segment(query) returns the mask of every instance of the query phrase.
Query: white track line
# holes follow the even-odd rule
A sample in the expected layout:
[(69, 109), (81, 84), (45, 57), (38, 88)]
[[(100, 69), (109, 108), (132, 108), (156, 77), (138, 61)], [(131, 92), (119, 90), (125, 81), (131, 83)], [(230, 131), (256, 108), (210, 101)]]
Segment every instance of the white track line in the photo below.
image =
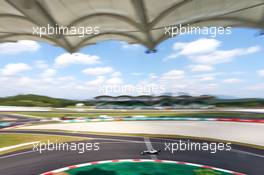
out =
[[(144, 141), (146, 145), (148, 150), (152, 150), (153, 148), (153, 147), (149, 138), (144, 138)], [(151, 159), (156, 160), (157, 158), (157, 156), (155, 155), (150, 155)]]
[(35, 142), (31, 142), (19, 144), (11, 146), (0, 148), (0, 153), (4, 151), (5, 151), (16, 148), (30, 145), (40, 142), (38, 141), (33, 141)]
[(31, 153), (36, 152), (38, 151), (31, 150), (29, 151), (27, 151), (14, 154), (3, 156), (0, 157), (0, 159), (6, 158), (13, 157), (20, 155)]
[(246, 154), (257, 157), (264, 158), (264, 155), (262, 155), (258, 154), (245, 151), (235, 149), (231, 149), (232, 152), (241, 153)]

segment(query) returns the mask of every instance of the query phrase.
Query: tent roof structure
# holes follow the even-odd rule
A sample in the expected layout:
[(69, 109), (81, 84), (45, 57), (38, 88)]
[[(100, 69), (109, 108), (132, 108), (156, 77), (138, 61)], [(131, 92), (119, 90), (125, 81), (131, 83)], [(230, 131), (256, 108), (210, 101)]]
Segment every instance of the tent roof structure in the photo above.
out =
[[(143, 44), (148, 50), (153, 51), (157, 45), (170, 37), (164, 34), (164, 30), (165, 26), (175, 26), (179, 25), (200, 26), (246, 27), (264, 29), (264, 0), (0, 0), (0, 42), (15, 42), (19, 40), (27, 40), (44, 41), (64, 48), (70, 52), (76, 52), (84, 46), (97, 43), (103, 40), (119, 40), (131, 43)], [(95, 35), (86, 35), (82, 37), (74, 35), (47, 35), (40, 37), (33, 34), (33, 28), (40, 27), (49, 25), (52, 26), (82, 27), (80, 26), (96, 26), (100, 28), (100, 33)]]

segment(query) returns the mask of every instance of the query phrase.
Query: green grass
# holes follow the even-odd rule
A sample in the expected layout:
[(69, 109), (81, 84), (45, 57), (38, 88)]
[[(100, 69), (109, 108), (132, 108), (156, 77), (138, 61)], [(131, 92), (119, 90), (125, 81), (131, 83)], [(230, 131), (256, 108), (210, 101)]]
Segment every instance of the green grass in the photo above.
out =
[(97, 117), (100, 115), (107, 115), (115, 117), (115, 116), (119, 117), (128, 116), (138, 115), (153, 116), (165, 116), (186, 117), (192, 117), (207, 118), (211, 118), (215, 117), (224, 118), (232, 117), (234, 118), (251, 117), (264, 118), (264, 114), (257, 114), (253, 113), (251, 114), (239, 112), (187, 112), (167, 111), (124, 111), (116, 110), (112, 111), (100, 110), (92, 110), (88, 112), (77, 113), (79, 112), (18, 112), (15, 114), (21, 114), (30, 115), (38, 117), (43, 117), (47, 118), (60, 117), (67, 116), (86, 117), (88, 118), (93, 117)]
[[(88, 139), (86, 138), (79, 137), (65, 136), (48, 135), (34, 134), (17, 134), (1, 133), (0, 138), (1, 142), (0, 143), (0, 148), (17, 145), (20, 144), (37, 141), (46, 142), (49, 140), (49, 141), (54, 143), (63, 142), (78, 141)], [(25, 146), (12, 149), (5, 151), (0, 152), (0, 155), (15, 151), (33, 147), (33, 145), (28, 145), (30, 146)]]
[(90, 174), (103, 175), (136, 175), (134, 174), (141, 175), (179, 175), (177, 174), (184, 175), (230, 175), (230, 173), (223, 172), (221, 171), (207, 169), (194, 166), (178, 164), (170, 163), (164, 163), (144, 162), (122, 162), (118, 163), (110, 163), (98, 164), (79, 168), (67, 170), (66, 173), (70, 175), (86, 175)]

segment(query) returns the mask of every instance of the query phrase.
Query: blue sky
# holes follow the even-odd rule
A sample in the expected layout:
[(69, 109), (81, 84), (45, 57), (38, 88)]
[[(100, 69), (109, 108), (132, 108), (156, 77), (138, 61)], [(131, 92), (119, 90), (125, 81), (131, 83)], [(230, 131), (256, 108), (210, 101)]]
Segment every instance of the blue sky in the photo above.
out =
[(40, 43), (32, 41), (21, 41), (17, 43), (4, 43), (0, 44), (0, 85), (1, 87), (0, 96), (6, 96), (32, 93), (36, 94), (75, 99), (87, 99), (102, 94), (114, 95), (127, 94), (135, 95), (146, 94), (157, 94), (186, 92), (195, 95), (207, 94), (231, 96), (236, 97), (264, 97), (264, 36), (257, 36), (258, 30), (248, 29), (232, 29), (231, 35), (220, 35), (214, 38), (206, 35), (184, 35), (169, 39), (160, 44), (157, 48), (158, 52), (151, 54), (145, 54), (146, 48), (139, 45), (130, 45), (120, 41), (107, 41), (83, 48), (78, 53), (70, 54), (61, 48), (44, 43)]

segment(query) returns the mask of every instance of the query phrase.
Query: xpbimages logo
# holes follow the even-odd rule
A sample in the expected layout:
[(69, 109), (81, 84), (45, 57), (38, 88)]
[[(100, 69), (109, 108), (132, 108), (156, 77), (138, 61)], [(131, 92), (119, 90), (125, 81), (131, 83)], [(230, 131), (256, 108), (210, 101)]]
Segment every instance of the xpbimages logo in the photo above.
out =
[(69, 26), (63, 26), (56, 24), (55, 26), (53, 25), (48, 24), (47, 26), (41, 26), (43, 27), (35, 26), (33, 28), (33, 35), (36, 35), (40, 37), (47, 36), (74, 36), (83, 37), (87, 35), (96, 35), (100, 34), (100, 27), (96, 26), (81, 26), (75, 27), (77, 26), (73, 26), (67, 27)]
[(80, 154), (82, 154), (88, 151), (99, 151), (100, 149), (100, 143), (79, 142), (69, 142), (71, 143), (63, 142), (52, 142), (49, 140), (46, 141), (48, 142), (42, 142), (34, 143), (33, 146), (33, 151), (39, 152), (40, 154), (44, 152), (45, 151), (75, 151), (79, 153)]
[(164, 27), (165, 32), (163, 33), (166, 35), (173, 37), (180, 35), (186, 34), (191, 35), (206, 35), (211, 37), (215, 37), (219, 35), (230, 35), (232, 32), (231, 27), (209, 27), (205, 26), (201, 27), (197, 26), (192, 26), (189, 24), (185, 25), (179, 24), (181, 25), (169, 26)]
[(179, 140), (179, 142), (165, 142), (164, 145), (165, 146), (164, 151), (167, 151), (173, 154), (177, 151), (208, 151), (213, 154), (217, 153), (219, 151), (231, 151), (232, 147), (231, 148), (231, 143), (222, 143), (210, 142), (212, 143), (204, 142), (197, 142), (185, 141)]

